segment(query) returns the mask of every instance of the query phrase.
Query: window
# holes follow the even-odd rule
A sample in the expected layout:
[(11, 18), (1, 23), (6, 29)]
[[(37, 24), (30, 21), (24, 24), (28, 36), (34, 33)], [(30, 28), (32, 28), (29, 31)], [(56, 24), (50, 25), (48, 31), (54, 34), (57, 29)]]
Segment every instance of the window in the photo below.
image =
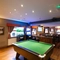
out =
[(13, 31), (10, 33), (11, 38), (12, 37), (15, 37), (19, 35), (24, 35), (24, 27), (14, 27)]

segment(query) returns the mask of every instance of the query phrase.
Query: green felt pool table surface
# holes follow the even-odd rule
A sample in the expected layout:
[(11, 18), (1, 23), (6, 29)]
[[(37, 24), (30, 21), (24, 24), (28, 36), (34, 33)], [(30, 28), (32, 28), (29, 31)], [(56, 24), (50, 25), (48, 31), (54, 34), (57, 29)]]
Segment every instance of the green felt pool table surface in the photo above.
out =
[(35, 40), (28, 40), (24, 41), (15, 43), (17, 44), (15, 45), (20, 46), (27, 49), (32, 51), (36, 53), (41, 55), (45, 54), (46, 51), (52, 47), (52, 45), (47, 43), (34, 41)]

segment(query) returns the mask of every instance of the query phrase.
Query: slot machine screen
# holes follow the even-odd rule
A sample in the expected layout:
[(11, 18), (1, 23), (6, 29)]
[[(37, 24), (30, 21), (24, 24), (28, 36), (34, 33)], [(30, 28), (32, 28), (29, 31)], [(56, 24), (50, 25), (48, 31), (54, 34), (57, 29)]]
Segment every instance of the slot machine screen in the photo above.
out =
[(26, 28), (26, 35), (31, 35), (31, 28)]
[(27, 35), (31, 35), (31, 32), (26, 32)]

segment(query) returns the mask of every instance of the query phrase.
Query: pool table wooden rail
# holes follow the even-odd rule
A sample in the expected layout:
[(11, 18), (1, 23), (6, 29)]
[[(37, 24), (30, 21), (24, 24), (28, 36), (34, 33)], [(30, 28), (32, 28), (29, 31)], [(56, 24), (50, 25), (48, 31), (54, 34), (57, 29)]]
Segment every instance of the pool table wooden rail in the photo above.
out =
[[(46, 55), (44, 58), (39, 57), (39, 54), (36, 53), (22, 47), (13, 44), (14, 49), (19, 55), (21, 54), (22, 55), (29, 60), (48, 60), (53, 51), (54, 46), (51, 48), (47, 52), (45, 52)], [(17, 56), (16, 56), (17, 57)], [(17, 58), (16, 58), (17, 59)]]

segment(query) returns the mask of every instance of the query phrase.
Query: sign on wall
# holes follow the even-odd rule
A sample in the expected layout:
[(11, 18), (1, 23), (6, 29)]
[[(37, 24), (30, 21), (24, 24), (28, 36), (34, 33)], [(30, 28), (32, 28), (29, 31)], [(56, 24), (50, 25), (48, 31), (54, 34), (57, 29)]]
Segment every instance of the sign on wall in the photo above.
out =
[(0, 26), (0, 35), (3, 35), (4, 33), (4, 27)]

